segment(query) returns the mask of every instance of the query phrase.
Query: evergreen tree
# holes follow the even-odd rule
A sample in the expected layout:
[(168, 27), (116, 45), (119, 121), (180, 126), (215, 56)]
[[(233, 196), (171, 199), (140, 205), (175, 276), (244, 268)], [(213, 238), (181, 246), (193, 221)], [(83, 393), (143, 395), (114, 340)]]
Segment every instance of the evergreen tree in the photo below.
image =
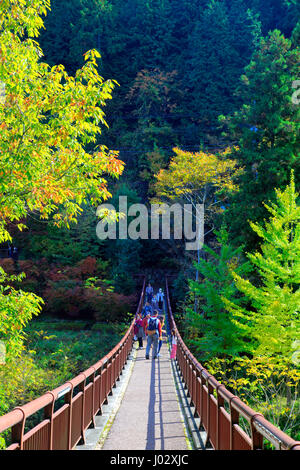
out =
[(76, 24), (80, 16), (80, 0), (65, 0), (62, 2), (55, 0), (51, 0), (51, 10), (47, 15), (45, 19), (45, 29), (40, 37), (40, 43), (45, 55), (44, 60), (50, 65), (63, 64), (69, 73), (74, 73), (81, 64), (82, 54), (88, 50), (82, 52), (81, 56), (76, 58), (76, 64), (74, 61), (70, 61), (70, 47), (73, 35), (72, 25)]
[(191, 98), (189, 106), (195, 116), (202, 124), (203, 130), (208, 126), (215, 125), (218, 115), (234, 109), (239, 102), (238, 97), (234, 93), (243, 68), (248, 62), (256, 46), (260, 32), (258, 21), (252, 13), (246, 9), (242, 0), (233, 1), (229, 9), (224, 2), (212, 0), (201, 16), (190, 36), (189, 43), (189, 56), (186, 76)]
[(246, 0), (248, 7), (256, 11), (259, 15), (262, 25), (262, 31), (264, 36), (274, 29), (279, 29), (286, 37), (290, 37), (292, 31), (300, 14), (300, 5), (298, 0)]
[(267, 212), (261, 202), (274, 199), (274, 187), (282, 188), (287, 184), (291, 169), (295, 169), (295, 180), (299, 178), (299, 116), (300, 108), (292, 102), (293, 89), (292, 84), (297, 78), (300, 59), (300, 49), (292, 46), (291, 41), (283, 37), (279, 31), (274, 31), (261, 41), (260, 49), (255, 53), (242, 78), (241, 93), (244, 104), (241, 109), (228, 118), (221, 117), (220, 121), (227, 125), (227, 135), (238, 144), (238, 150), (231, 156), (237, 159), (238, 165), (244, 169), (243, 173), (237, 177), (240, 191), (234, 194), (230, 200), (230, 204), (225, 214), (225, 220), (231, 231), (232, 238), (236, 246), (245, 243), (248, 250), (252, 248), (257, 241), (257, 236), (249, 231), (248, 219), (254, 222), (261, 221)]
[(228, 233), (222, 228), (220, 232), (216, 232), (218, 248), (214, 250), (208, 246), (204, 247), (207, 259), (200, 259), (196, 266), (200, 275), (200, 282), (189, 280), (190, 292), (198, 297), (201, 312), (194, 312), (191, 308), (187, 309), (187, 325), (192, 338), (191, 344), (201, 355), (204, 361), (216, 357), (233, 357), (251, 350), (251, 343), (243, 340), (243, 324), (235, 322), (233, 315), (226, 310), (224, 298), (233, 303), (237, 308), (240, 304), (239, 292), (233, 281), (232, 268), (237, 273), (243, 275), (249, 272), (249, 264), (241, 262), (242, 254), (242, 248), (234, 249), (228, 242)]
[[(140, 265), (140, 253), (142, 248), (140, 240), (132, 240), (129, 238), (123, 239), (119, 236), (114, 240), (103, 241), (106, 251), (106, 255), (110, 261), (112, 278), (113, 279), (116, 290), (126, 295), (135, 292), (136, 286), (134, 275), (139, 273)], [(123, 209), (119, 205), (119, 196), (127, 197), (127, 207), (129, 208), (132, 204), (136, 204), (140, 202), (137, 192), (124, 183), (115, 188), (114, 194), (109, 203), (113, 205), (117, 211), (121, 211)], [(132, 219), (131, 217), (127, 217), (126, 221), (127, 227)], [(119, 235), (119, 224), (117, 224), (116, 233)]]
[[(45, 61), (52, 66), (57, 63), (63, 64), (69, 73), (73, 74), (84, 62), (84, 54), (91, 49), (97, 49), (101, 55), (105, 54), (106, 49), (105, 44), (107, 33), (115, 16), (113, 6), (108, 0), (51, 0), (51, 10), (45, 19), (45, 30), (41, 33), (40, 40), (40, 44), (45, 54)], [(102, 64), (103, 72), (107, 74), (111, 71), (104, 67), (105, 62), (103, 60)]]
[(298, 195), (295, 190), (294, 177), (284, 191), (276, 190), (276, 202), (265, 205), (270, 215), (269, 221), (262, 225), (251, 223), (252, 228), (262, 240), (260, 250), (248, 255), (249, 260), (260, 276), (257, 285), (241, 277), (238, 272), (233, 272), (236, 287), (244, 296), (245, 300), (249, 299), (251, 308), (243, 308), (235, 305), (226, 298), (225, 302), (229, 312), (237, 317), (237, 321), (248, 322), (248, 337), (255, 339), (258, 345), (255, 355), (276, 356), (292, 359), (294, 352), (296, 340), (300, 338), (300, 322), (299, 318), (300, 306), (300, 207), (297, 203)]

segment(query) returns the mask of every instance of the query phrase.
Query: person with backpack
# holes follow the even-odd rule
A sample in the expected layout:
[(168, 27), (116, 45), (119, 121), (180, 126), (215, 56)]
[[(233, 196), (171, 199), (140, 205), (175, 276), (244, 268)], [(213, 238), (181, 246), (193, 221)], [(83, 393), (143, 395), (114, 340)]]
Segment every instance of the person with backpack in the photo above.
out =
[(155, 359), (157, 356), (158, 344), (158, 340), (162, 333), (161, 326), (161, 324), (158, 318), (158, 311), (156, 310), (149, 318), (147, 324), (147, 337), (146, 356), (145, 354), (146, 359), (149, 359), (149, 355), (152, 344), (153, 346), (152, 358)]
[(161, 288), (160, 288), (158, 293), (157, 293), (156, 297), (158, 304), (158, 306), (159, 310), (163, 310), (164, 294)]
[(149, 282), (147, 287), (146, 288), (146, 294), (147, 302), (151, 303), (152, 298), (153, 294), (153, 287), (152, 287), (150, 282)]

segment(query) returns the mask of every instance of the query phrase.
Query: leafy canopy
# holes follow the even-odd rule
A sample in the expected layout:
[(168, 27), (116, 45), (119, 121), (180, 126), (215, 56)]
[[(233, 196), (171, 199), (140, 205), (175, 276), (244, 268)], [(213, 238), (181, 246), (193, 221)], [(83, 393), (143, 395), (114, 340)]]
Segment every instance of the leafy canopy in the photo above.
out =
[(225, 157), (230, 153), (230, 149), (227, 149), (219, 155), (200, 151), (195, 153), (182, 150), (178, 148), (173, 148), (175, 155), (171, 160), (167, 169), (162, 169), (156, 176), (157, 180), (155, 186), (156, 192), (158, 196), (165, 197), (172, 200), (190, 195), (194, 193), (202, 194), (202, 201), (204, 202), (205, 188), (209, 185), (219, 190), (235, 191), (236, 187), (232, 181), (232, 175), (238, 171), (236, 168), (236, 161)]
[(255, 51), (249, 64), (246, 68), (241, 82), (240, 91), (244, 105), (229, 117), (220, 116), (220, 121), (226, 124), (229, 138), (237, 142), (238, 150), (229, 157), (236, 159), (239, 166), (243, 166), (244, 170), (239, 176), (235, 183), (239, 185), (239, 191), (230, 197), (230, 205), (225, 215), (227, 225), (231, 228), (232, 238), (236, 247), (246, 243), (247, 250), (251, 251), (259, 240), (255, 232), (249, 231), (249, 221), (261, 223), (267, 214), (262, 202), (268, 200), (274, 200), (274, 188), (285, 188), (289, 181), (290, 171), (294, 170), (296, 183), (299, 179), (299, 125), (300, 107), (293, 103), (293, 83), (297, 80), (299, 73), (300, 49), (276, 30), (261, 40), (259, 49)]
[(57, 224), (69, 226), (70, 222), (75, 221), (83, 201), (88, 198), (95, 204), (108, 197), (107, 176), (117, 177), (122, 173), (123, 163), (118, 159), (116, 154), (103, 147), (94, 148), (97, 135), (101, 133), (101, 125), (107, 126), (103, 109), (116, 83), (110, 80), (105, 81), (98, 75), (96, 58), (100, 55), (95, 49), (86, 53), (84, 66), (76, 72), (75, 76), (69, 76), (62, 65), (51, 67), (40, 60), (43, 54), (38, 44), (34, 39), (43, 25), (41, 14), (45, 14), (50, 5), (48, 0), (3, 1), (0, 8), (0, 80), (5, 86), (5, 94), (0, 104), (0, 207), (0, 241), (10, 240), (10, 236), (7, 229), (7, 222), (19, 221), (29, 213), (36, 212), (45, 220), (52, 216)]
[[(35, 39), (44, 23), (42, 17), (50, 7), (49, 0), (3, 0), (0, 6), (0, 80), (1, 84), (0, 127), (0, 243), (11, 239), (9, 224), (17, 223), (20, 230), (24, 228), (23, 220), (34, 212), (43, 219), (52, 218), (56, 225), (69, 227), (70, 222), (75, 222), (84, 202), (98, 203), (110, 196), (107, 186), (107, 177), (117, 177), (122, 173), (123, 165), (115, 153), (103, 147), (95, 148), (97, 134), (101, 133), (101, 125), (106, 125), (103, 109), (116, 83), (110, 80), (105, 81), (98, 75), (96, 59), (100, 56), (96, 50), (85, 53), (85, 65), (70, 77), (62, 65), (52, 67), (41, 61), (42, 51)], [(23, 329), (30, 319), (40, 311), (43, 300), (33, 294), (15, 290), (10, 284), (22, 279), (8, 276), (0, 269), (0, 338), (5, 340), (8, 360), (22, 351)]]

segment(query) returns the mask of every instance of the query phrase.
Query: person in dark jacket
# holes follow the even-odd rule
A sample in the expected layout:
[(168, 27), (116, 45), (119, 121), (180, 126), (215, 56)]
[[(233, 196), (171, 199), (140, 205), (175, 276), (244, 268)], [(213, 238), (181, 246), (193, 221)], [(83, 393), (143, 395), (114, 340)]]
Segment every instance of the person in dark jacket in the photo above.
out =
[(160, 311), (163, 310), (164, 296), (164, 294), (161, 288), (160, 288), (158, 293), (157, 293), (156, 297), (158, 304), (158, 308)]
[(158, 311), (156, 310), (149, 318), (147, 323), (147, 327), (146, 334), (147, 332), (147, 337), (146, 356), (145, 354), (146, 359), (149, 359), (149, 355), (152, 344), (153, 346), (152, 358), (154, 359), (157, 357), (158, 341), (158, 340), (162, 333), (161, 326), (161, 324), (158, 318)]
[(148, 315), (150, 315), (154, 312), (153, 311), (152, 307), (149, 302), (146, 302), (145, 306), (143, 307), (142, 314), (142, 318), (144, 318)]
[(149, 282), (147, 287), (146, 290), (146, 296), (147, 302), (151, 303), (152, 298), (153, 294), (153, 287), (152, 287), (150, 282)]

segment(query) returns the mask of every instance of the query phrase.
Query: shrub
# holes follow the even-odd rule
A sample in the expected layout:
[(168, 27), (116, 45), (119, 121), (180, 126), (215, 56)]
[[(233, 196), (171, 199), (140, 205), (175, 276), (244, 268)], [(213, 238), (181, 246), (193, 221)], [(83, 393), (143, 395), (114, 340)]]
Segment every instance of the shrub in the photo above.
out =
[(136, 303), (136, 295), (127, 296), (107, 291), (102, 292), (91, 289), (86, 289), (86, 295), (85, 299), (88, 307), (93, 314), (93, 318), (98, 322), (110, 322), (123, 321), (126, 317), (128, 313), (132, 311)]
[(300, 373), (299, 368), (283, 358), (260, 357), (250, 358), (245, 357), (233, 360), (216, 358), (209, 361), (205, 365), (209, 372), (213, 375), (233, 393), (238, 395), (242, 400), (257, 412), (262, 413), (268, 421), (272, 422), (276, 426), (296, 439), (300, 431), (300, 417), (299, 419), (300, 401), (299, 389), (300, 381)]

